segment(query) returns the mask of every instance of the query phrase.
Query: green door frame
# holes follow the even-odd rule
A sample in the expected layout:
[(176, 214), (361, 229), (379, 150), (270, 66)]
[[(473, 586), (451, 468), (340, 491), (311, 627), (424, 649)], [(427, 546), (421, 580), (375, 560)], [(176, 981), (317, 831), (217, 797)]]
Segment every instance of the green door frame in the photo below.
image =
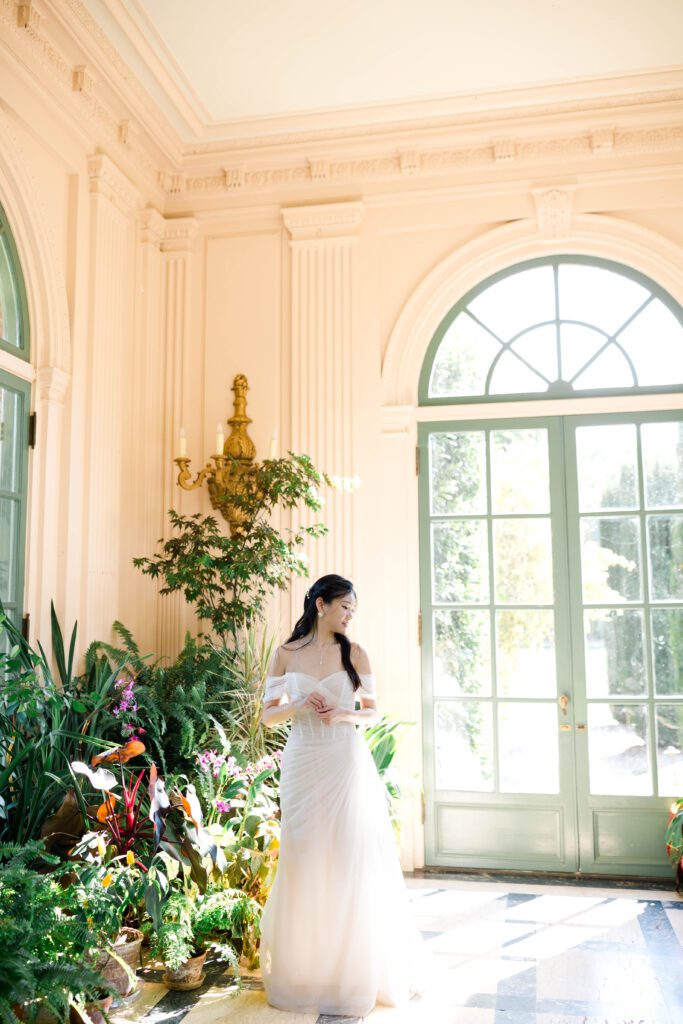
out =
[[(573, 723), (573, 707), (571, 702), (566, 717), (557, 702), (560, 790), (558, 794), (526, 794), (453, 791), (436, 800), (433, 692), (433, 619), (432, 615), (428, 435), (438, 432), (485, 431), (542, 427), (548, 430), (556, 653), (558, 694), (566, 692), (571, 682), (567, 573), (566, 531), (562, 476), (564, 463), (561, 419), (528, 417), (486, 420), (431, 422), (418, 425), (418, 443), (420, 448), (419, 497), (421, 604), (423, 619), (423, 642), (422, 651), (425, 770), (424, 776), (426, 861), (429, 865), (442, 866), (532, 869), (547, 871), (576, 871), (578, 851), (574, 761), (574, 730), (560, 727)], [(464, 851), (447, 850), (440, 838), (445, 828), (445, 814), (451, 815), (450, 828), (468, 836)], [(477, 829), (489, 845), (495, 842), (498, 848), (473, 850), (472, 841)], [(495, 643), (492, 629), (492, 662), (495, 666)], [(538, 703), (531, 700), (518, 699), (518, 703)], [(495, 678), (492, 700), (496, 707)], [(525, 833), (519, 831), (523, 820)]]
[[(670, 797), (592, 796), (589, 788), (587, 713), (585, 679), (575, 428), (582, 425), (659, 422), (683, 419), (681, 410), (644, 413), (624, 412), (586, 415), (422, 422), (417, 429), (421, 457), (418, 484), (421, 605), (424, 625), (422, 646), (425, 816), (425, 856), (427, 865), (659, 876), (670, 875), (662, 838)], [(560, 763), (560, 796), (447, 791), (437, 794), (435, 782), (434, 701), (432, 673), (433, 651), (428, 436), (443, 431), (484, 431), (542, 426), (548, 430), (558, 693), (567, 693), (571, 698), (564, 720), (558, 707)], [(445, 849), (440, 839), (443, 814), (450, 812), (464, 836), (467, 829), (481, 835), (482, 847), (477, 850), (469, 833), (461, 851)], [(492, 837), (508, 829), (516, 830), (517, 836), (529, 832), (527, 845), (519, 841), (502, 854), (503, 842), (494, 849)], [(543, 848), (554, 814), (558, 830), (558, 848), (552, 856)], [(656, 760), (654, 732), (650, 756)], [(652, 664), (648, 671), (652, 698)], [(651, 724), (653, 704), (648, 701)]]
[(13, 550), (9, 556), (16, 568), (13, 591), (9, 596), (11, 600), (4, 602), (6, 610), (18, 628), (21, 628), (23, 615), (26, 531), (27, 517), (28, 485), (29, 426), (31, 391), (31, 384), (0, 369), (0, 386), (16, 393), (20, 396), (20, 412), (18, 427), (17, 449), (19, 453), (18, 466), (18, 485), (16, 490), (0, 490), (0, 497), (15, 502), (18, 506), (17, 527), (13, 539)]

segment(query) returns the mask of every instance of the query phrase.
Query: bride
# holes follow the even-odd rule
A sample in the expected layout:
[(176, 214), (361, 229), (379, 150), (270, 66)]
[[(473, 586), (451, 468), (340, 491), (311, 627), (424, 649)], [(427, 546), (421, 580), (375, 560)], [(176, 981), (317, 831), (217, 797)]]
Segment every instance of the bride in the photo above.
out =
[(262, 918), (261, 965), (268, 1003), (282, 1010), (365, 1017), (377, 1003), (397, 1006), (419, 988), (417, 979), (422, 953), (421, 938), (412, 922), (383, 789), (367, 744), (354, 726), (372, 724), (377, 718), (374, 680), (366, 652), (346, 637), (357, 604), (352, 584), (338, 575), (321, 577), (306, 594), (303, 613), (287, 642), (276, 650), (266, 683), (263, 722), (270, 727), (291, 718), (292, 725), (282, 758), (280, 799), (282, 819), (281, 844), (276, 877)]

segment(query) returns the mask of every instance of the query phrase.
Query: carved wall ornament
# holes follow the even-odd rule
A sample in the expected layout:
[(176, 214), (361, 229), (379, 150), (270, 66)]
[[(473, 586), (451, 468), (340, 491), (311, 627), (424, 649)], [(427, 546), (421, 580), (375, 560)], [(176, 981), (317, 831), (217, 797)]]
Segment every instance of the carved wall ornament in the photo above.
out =
[(185, 175), (171, 171), (158, 171), (158, 181), (160, 186), (165, 193), (169, 195), (174, 194), (181, 193), (186, 190), (186, 180)]
[(500, 139), (493, 142), (493, 152), (494, 158), (497, 163), (507, 163), (511, 162), (515, 159), (516, 151), (515, 141), (509, 139)]
[(333, 238), (356, 237), (364, 212), (364, 204), (359, 201), (353, 201), (310, 206), (284, 208), (282, 212), (283, 219), (293, 241), (303, 241), (324, 238)]
[(420, 169), (421, 161), (421, 156), (417, 149), (399, 152), (399, 164), (401, 173), (411, 175)]
[(609, 152), (613, 149), (615, 137), (614, 129), (610, 128), (602, 128), (594, 130), (591, 134), (591, 148), (594, 153), (602, 153)]
[(242, 188), (244, 184), (244, 168), (240, 166), (238, 167), (227, 167), (223, 169), (224, 183), (225, 188), (229, 190), (238, 190)]
[(311, 180), (324, 180), (330, 177), (330, 164), (328, 159), (308, 159)]
[(72, 90), (75, 92), (86, 92), (91, 93), (93, 86), (93, 78), (88, 72), (85, 64), (74, 66), (72, 74)]
[(103, 196), (126, 213), (140, 206), (141, 202), (141, 195), (130, 180), (114, 163), (106, 154), (99, 154), (90, 158), (88, 162), (88, 173), (91, 194), (98, 194)]
[(576, 186), (564, 186), (548, 189), (531, 189), (535, 204), (539, 231), (542, 238), (555, 239), (564, 238), (568, 236), (571, 230), (573, 197), (576, 190)]

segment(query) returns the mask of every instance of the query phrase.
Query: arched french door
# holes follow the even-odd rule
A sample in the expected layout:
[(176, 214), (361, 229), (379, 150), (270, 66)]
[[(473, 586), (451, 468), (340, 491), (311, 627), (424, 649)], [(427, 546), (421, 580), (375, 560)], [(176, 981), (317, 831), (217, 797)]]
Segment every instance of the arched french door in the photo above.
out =
[[(662, 398), (659, 412), (633, 412), (639, 395), (678, 395), (683, 387), (683, 315), (679, 307), (651, 281), (625, 267), (586, 257), (550, 257), (518, 265), (476, 287), (451, 311), (437, 331), (426, 358), (421, 379), (421, 405), (433, 407), (434, 419), (420, 424), (420, 525), (427, 864), (634, 874), (668, 874), (662, 838), (668, 805), (683, 789), (683, 413)], [(613, 413), (587, 416), (576, 398), (613, 395)], [(477, 419), (441, 420), (438, 406), (477, 403)], [(559, 416), (528, 415), (530, 399), (561, 398)], [(525, 417), (510, 415), (510, 400), (525, 400)], [(506, 419), (496, 416), (496, 402), (505, 399)]]

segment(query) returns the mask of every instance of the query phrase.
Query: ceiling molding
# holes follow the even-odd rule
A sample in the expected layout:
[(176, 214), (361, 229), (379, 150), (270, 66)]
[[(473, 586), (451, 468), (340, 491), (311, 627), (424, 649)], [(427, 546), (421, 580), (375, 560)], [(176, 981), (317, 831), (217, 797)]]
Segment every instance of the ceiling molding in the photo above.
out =
[(683, 123), (679, 123), (621, 131), (596, 127), (573, 135), (512, 139), (496, 139), (446, 148), (421, 148), (418, 137), (408, 150), (388, 150), (370, 155), (358, 153), (323, 160), (311, 156), (297, 161), (287, 160), (267, 166), (243, 165), (206, 174), (169, 177), (162, 175), (160, 181), (167, 195), (175, 194), (184, 198), (268, 193), (286, 188), (310, 188), (312, 183), (340, 186), (375, 181), (416, 181), (470, 173), (485, 170), (502, 175), (513, 169), (530, 169), (538, 165), (554, 167), (563, 166), (568, 162), (604, 166), (627, 157), (683, 153)]

